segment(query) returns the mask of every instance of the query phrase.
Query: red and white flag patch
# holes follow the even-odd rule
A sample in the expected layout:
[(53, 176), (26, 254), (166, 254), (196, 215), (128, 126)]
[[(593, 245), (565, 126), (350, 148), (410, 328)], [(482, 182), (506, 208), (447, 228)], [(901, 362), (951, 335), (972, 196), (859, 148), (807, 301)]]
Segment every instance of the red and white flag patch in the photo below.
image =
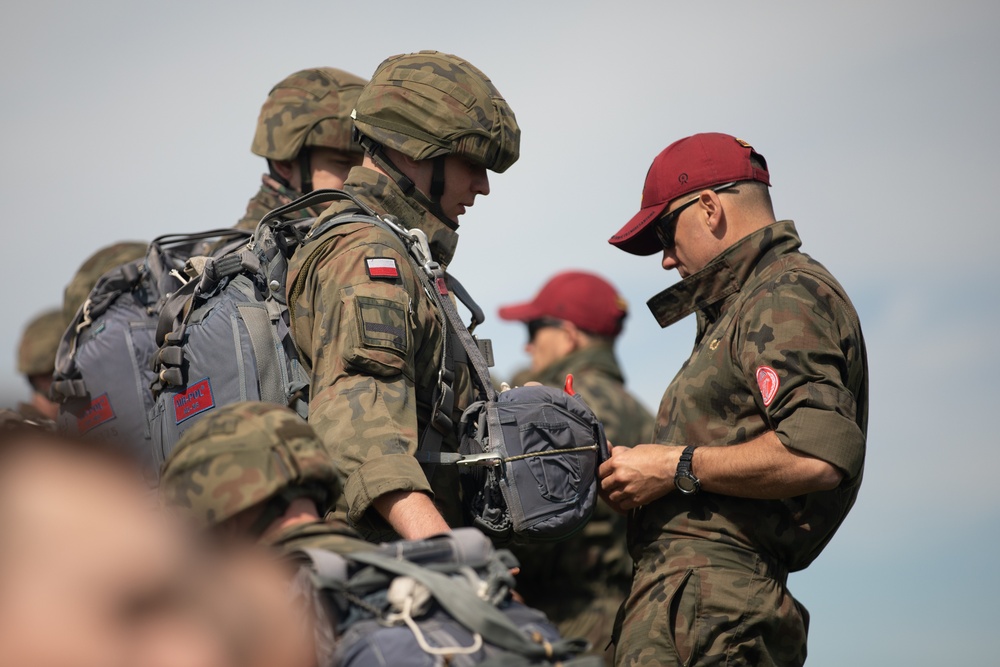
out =
[(391, 258), (366, 258), (366, 268), (370, 278), (389, 279), (394, 279), (399, 277), (399, 271), (395, 260)]
[(762, 395), (763, 401), (765, 407), (769, 406), (772, 402), (777, 394), (780, 382), (777, 374), (774, 369), (768, 366), (762, 366), (757, 369), (756, 374), (756, 379)]

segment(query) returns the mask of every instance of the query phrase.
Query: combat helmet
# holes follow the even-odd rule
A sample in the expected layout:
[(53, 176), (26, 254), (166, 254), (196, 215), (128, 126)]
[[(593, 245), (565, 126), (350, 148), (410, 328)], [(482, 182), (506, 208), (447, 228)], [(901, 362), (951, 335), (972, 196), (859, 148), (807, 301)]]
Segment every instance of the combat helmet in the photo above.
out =
[[(422, 51), (417, 53), (393, 56), (382, 62), (362, 92), (352, 115), (363, 146), (378, 164), (389, 173), (408, 196), (412, 196), (453, 229), (458, 226), (443, 215), (439, 203), (443, 188), (443, 157), (457, 155), (497, 173), (502, 173), (518, 160), (520, 133), (513, 111), (487, 76), (468, 62), (453, 55), (432, 51)], [(388, 159), (380, 147), (389, 147), (415, 160), (436, 159), (429, 200)]]
[[(308, 153), (302, 148), (319, 147), (359, 153), (363, 150), (353, 139), (353, 123), (350, 114), (366, 81), (359, 77), (336, 68), (312, 68), (299, 71), (287, 77), (272, 88), (261, 110), (251, 150), (255, 154), (272, 161), (291, 161), (298, 158), (303, 177), (303, 191), (308, 193), (311, 189)], [(276, 176), (272, 167), (272, 176)]]
[(161, 476), (160, 491), (166, 503), (182, 510), (204, 528), (211, 528), (249, 508), (261, 504), (265, 510), (251, 529), (258, 536), (274, 519), (282, 515), (291, 501), (301, 497), (313, 498), (321, 514), (332, 507), (340, 493), (339, 481), (328, 451), (310, 426), (290, 408), (269, 403), (241, 402), (224, 406), (199, 421), (186, 432), (164, 465)]
[(23, 332), (18, 348), (18, 372), (30, 379), (35, 376), (50, 376), (54, 373), (56, 353), (66, 325), (62, 309), (52, 309), (37, 316), (28, 323)]
[(147, 249), (147, 244), (142, 242), (119, 242), (100, 249), (85, 260), (64, 290), (63, 313), (66, 323), (72, 322), (78, 310), (86, 301), (91, 291), (103, 275), (112, 269), (127, 263), (145, 257)]

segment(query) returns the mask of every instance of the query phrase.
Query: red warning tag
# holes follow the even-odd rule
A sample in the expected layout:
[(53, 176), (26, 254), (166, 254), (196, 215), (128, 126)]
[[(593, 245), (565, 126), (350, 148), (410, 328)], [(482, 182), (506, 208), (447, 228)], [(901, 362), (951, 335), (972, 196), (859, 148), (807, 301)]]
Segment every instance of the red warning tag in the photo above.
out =
[(769, 406), (774, 399), (778, 391), (779, 385), (779, 379), (777, 374), (771, 367), (765, 366), (757, 368), (756, 375), (756, 379), (759, 386), (765, 407)]
[(395, 260), (391, 258), (366, 258), (366, 268), (370, 278), (394, 279), (399, 277), (398, 267)]
[(78, 430), (81, 435), (88, 432), (94, 428), (115, 418), (115, 414), (110, 404), (107, 394), (104, 394), (93, 400), (90, 406), (78, 420)]
[(208, 377), (191, 385), (187, 391), (174, 397), (175, 419), (178, 424), (200, 413), (215, 407), (214, 399)]

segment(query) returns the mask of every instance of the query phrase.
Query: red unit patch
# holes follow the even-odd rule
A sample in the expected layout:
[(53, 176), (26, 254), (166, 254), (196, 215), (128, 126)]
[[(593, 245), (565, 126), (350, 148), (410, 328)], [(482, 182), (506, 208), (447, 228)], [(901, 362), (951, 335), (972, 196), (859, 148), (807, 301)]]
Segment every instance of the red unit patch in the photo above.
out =
[(107, 422), (115, 418), (115, 414), (106, 393), (93, 400), (91, 404), (84, 413), (78, 420), (78, 429), (80, 434), (84, 434), (98, 426)]
[(391, 258), (366, 258), (366, 268), (370, 278), (374, 278), (393, 279), (398, 278), (399, 274), (398, 268), (395, 260)]
[(765, 407), (769, 406), (776, 396), (780, 384), (778, 376), (773, 368), (766, 366), (762, 366), (757, 369), (756, 374), (756, 379), (759, 386)]
[(187, 391), (174, 397), (175, 419), (178, 424), (200, 413), (215, 407), (214, 400), (209, 379), (205, 378), (189, 386)]

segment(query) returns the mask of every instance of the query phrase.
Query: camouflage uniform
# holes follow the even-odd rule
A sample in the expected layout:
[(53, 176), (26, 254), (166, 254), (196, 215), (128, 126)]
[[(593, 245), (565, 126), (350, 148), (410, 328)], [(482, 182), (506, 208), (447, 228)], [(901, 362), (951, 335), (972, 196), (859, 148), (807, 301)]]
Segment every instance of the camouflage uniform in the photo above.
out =
[[(451, 527), (463, 525), (457, 468), (438, 465), (430, 481), (414, 457), (419, 436), (428, 421), (441, 365), (443, 323), (435, 300), (425, 293), (400, 241), (392, 234), (369, 223), (349, 223), (332, 230), (294, 255), (289, 265), (289, 300), (293, 338), (305, 364), (310, 368), (311, 393), (309, 422), (333, 450), (334, 460), (345, 481), (345, 492), (337, 508), (337, 516), (355, 526), (369, 540), (384, 541), (398, 538), (371, 505), (378, 496), (394, 491), (419, 491), (434, 494), (437, 507)], [(354, 168), (345, 184), (345, 190), (379, 213), (393, 215), (405, 228), (419, 228), (427, 232), (435, 259), (445, 265), (451, 260), (459, 236), (405, 195), (389, 178), (367, 168)], [(452, 416), (456, 422), (473, 397), (468, 367), (462, 363), (456, 367), (456, 405)], [(399, 276), (393, 279), (371, 278), (365, 266), (368, 258), (394, 259)], [(316, 223), (351, 209), (352, 203), (333, 204)], [(457, 451), (457, 436), (453, 433), (443, 442), (442, 451)]]
[(18, 403), (17, 411), (25, 418), (33, 422), (47, 423), (52, 420), (39, 409), (39, 405), (46, 407), (51, 404), (47, 396), (48, 384), (55, 370), (55, 360), (58, 347), (66, 327), (62, 309), (52, 309), (36, 316), (26, 325), (18, 346), (17, 363), (18, 372), (28, 380), (35, 395), (32, 400), (36, 404)]
[(784, 221), (771, 224), (736, 243), (702, 270), (650, 300), (649, 306), (664, 328), (697, 310), (698, 327), (694, 352), (667, 389), (659, 409), (654, 442), (675, 445), (724, 446), (747, 442), (772, 430), (786, 446), (830, 463), (845, 473), (839, 488), (782, 500), (754, 500), (703, 492), (689, 496), (674, 492), (632, 512), (628, 543), (636, 565), (631, 593), (623, 608), (624, 620), (617, 643), (617, 665), (699, 664), (798, 665), (804, 661), (808, 614), (786, 589), (787, 572), (805, 569), (828, 542), (854, 503), (861, 482), (867, 425), (867, 373), (864, 343), (856, 312), (840, 286), (824, 267), (798, 250), (801, 244), (792, 222)]
[[(436, 465), (429, 479), (413, 455), (430, 419), (442, 365), (444, 318), (433, 298), (425, 292), (398, 237), (369, 223), (351, 223), (336, 227), (295, 253), (289, 265), (288, 299), (293, 339), (311, 375), (310, 423), (334, 452), (334, 461), (346, 483), (336, 514), (374, 542), (398, 537), (373, 506), (374, 500), (393, 491), (430, 493), (448, 525), (461, 526), (464, 520), (456, 466)], [(362, 92), (353, 115), (362, 143), (372, 160), (389, 176), (364, 168), (353, 168), (343, 188), (376, 212), (391, 215), (405, 228), (419, 228), (426, 233), (434, 260), (447, 268), (457, 246), (457, 222), (446, 217), (440, 206), (444, 161), (451, 154), (493, 171), (503, 172), (518, 159), (520, 133), (512, 111), (488, 78), (472, 65), (452, 55), (426, 51), (391, 57), (382, 63)], [(418, 161), (433, 160), (434, 175), (429, 193), (422, 193), (394, 164), (385, 149), (390, 148)], [(456, 397), (451, 417), (455, 423), (473, 397), (467, 364), (456, 362), (453, 386)], [(316, 223), (352, 209), (353, 204), (340, 202), (328, 209)], [(369, 274), (367, 260), (378, 260), (393, 267), (380, 275)], [(445, 434), (441, 451), (457, 452), (457, 432)]]
[[(518, 578), (518, 590), (529, 605), (540, 609), (557, 625), (563, 637), (587, 637), (596, 653), (602, 653), (611, 640), (611, 631), (618, 608), (629, 591), (632, 564), (625, 547), (626, 520), (600, 500), (595, 515), (581, 534), (559, 544), (516, 547), (512, 549), (524, 566)], [(608, 439), (616, 446), (631, 446), (650, 441), (653, 430), (653, 416), (624, 388), (624, 379), (611, 346), (605, 343), (596, 343), (568, 355), (528, 378), (549, 386), (563, 387), (567, 373), (574, 376), (573, 387), (603, 422)], [(613, 658), (609, 650), (604, 656), (609, 664)]]
[[(261, 187), (257, 194), (249, 201), (244, 215), (235, 226), (237, 229), (255, 230), (259, 221), (272, 210), (289, 203), (302, 196), (303, 194), (281, 184), (271, 176), (263, 174)], [(317, 216), (322, 212), (312, 208), (307, 208), (288, 215), (288, 219), (300, 219)]]

